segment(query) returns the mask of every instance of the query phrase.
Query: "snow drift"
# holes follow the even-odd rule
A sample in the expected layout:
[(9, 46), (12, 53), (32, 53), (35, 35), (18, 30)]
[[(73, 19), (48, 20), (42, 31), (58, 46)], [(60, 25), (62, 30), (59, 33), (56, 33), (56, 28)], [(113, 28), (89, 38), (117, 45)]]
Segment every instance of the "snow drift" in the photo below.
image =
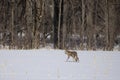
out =
[(39, 50), (1, 50), (0, 53), (0, 80), (119, 80), (120, 78), (119, 74), (120, 74), (120, 52), (116, 51), (112, 52), (106, 51), (77, 51), (78, 55), (80, 59), (80, 62), (73, 62), (71, 57), (68, 63), (66, 60), (67, 56), (64, 54), (64, 50), (59, 50), (45, 49), (41, 49)]

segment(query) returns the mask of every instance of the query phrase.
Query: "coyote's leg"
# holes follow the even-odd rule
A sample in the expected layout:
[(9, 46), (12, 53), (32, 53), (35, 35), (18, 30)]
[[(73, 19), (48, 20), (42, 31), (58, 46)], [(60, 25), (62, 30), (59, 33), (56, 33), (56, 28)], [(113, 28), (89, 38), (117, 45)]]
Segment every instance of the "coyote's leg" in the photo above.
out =
[(75, 62), (79, 62), (79, 58), (77, 56), (77, 61)]
[(79, 62), (79, 58), (78, 57), (77, 62)]
[(79, 59), (76, 55), (75, 60), (77, 62), (79, 62)]
[(69, 55), (67, 59), (66, 60), (67, 62), (70, 57)]

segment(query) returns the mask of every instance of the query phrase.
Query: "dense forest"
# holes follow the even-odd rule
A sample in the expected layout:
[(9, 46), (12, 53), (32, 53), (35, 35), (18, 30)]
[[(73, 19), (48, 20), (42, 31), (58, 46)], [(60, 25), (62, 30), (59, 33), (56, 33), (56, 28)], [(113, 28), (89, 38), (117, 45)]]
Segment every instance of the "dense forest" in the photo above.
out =
[(52, 47), (56, 49), (69, 49), (90, 50), (94, 50), (98, 49), (107, 50), (113, 50), (115, 46), (119, 46), (119, 51), (120, 49), (120, 0), (0, 0), (0, 48), (17, 49), (37, 49), (48, 46)]

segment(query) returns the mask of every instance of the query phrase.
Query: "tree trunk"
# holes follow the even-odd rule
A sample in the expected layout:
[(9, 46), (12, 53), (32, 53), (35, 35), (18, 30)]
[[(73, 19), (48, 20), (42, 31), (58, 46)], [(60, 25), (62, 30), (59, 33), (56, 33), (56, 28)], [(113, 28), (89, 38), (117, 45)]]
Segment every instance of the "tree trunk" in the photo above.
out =
[(53, 39), (54, 44), (54, 48), (58, 48), (58, 30), (59, 18), (59, 0), (54, 0), (54, 17), (53, 22), (54, 28), (53, 26), (53, 31), (54, 35), (53, 33), (54, 37), (54, 41)]
[(93, 14), (93, 0), (89, 0), (88, 2), (87, 0), (87, 10), (88, 8), (86, 19), (87, 17), (87, 30), (88, 42), (87, 46), (89, 46), (87, 48), (91, 50), (93, 46), (93, 38), (94, 32), (93, 28), (94, 30), (93, 21), (93, 16), (92, 18)]
[(60, 0), (59, 7), (59, 17), (58, 30), (58, 45), (59, 49), (63, 49), (63, 11), (64, 7), (63, 9), (64, 5), (63, 3), (65, 2), (62, 0)]
[(108, 50), (110, 42), (109, 39), (110, 41), (109, 36), (110, 38), (109, 31), (109, 5), (108, 0), (106, 0), (106, 4), (105, 15), (105, 19), (106, 31), (106, 45), (105, 50)]
[(15, 5), (14, 7), (15, 2), (16, 1), (12, 0), (12, 4), (11, 15), (11, 40), (10, 49), (13, 47), (14, 43), (13, 39), (14, 40), (13, 38), (14, 36), (14, 30), (13, 32), (14, 24), (14, 9)]
[(32, 49), (32, 34), (33, 24), (32, 11), (32, 7), (30, 7), (34, 5), (32, 4), (31, 0), (26, 0), (26, 25), (27, 23), (26, 27), (27, 25), (26, 38), (26, 48), (28, 49)]
[(80, 36), (81, 41), (80, 45), (80, 49), (83, 50), (84, 46), (83, 47), (84, 42), (84, 38), (85, 36), (84, 32), (85, 22), (86, 17), (85, 16), (85, 12), (86, 14), (85, 9), (85, 0), (82, 0), (82, 21), (81, 30), (82, 28)]

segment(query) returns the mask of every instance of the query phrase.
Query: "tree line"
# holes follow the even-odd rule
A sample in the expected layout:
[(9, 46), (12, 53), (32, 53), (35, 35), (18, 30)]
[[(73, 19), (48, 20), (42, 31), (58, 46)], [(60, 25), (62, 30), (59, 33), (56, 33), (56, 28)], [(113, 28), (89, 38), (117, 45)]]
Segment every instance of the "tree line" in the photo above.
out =
[(100, 49), (107, 50), (113, 50), (114, 46), (118, 45), (120, 48), (120, 1), (118, 0), (0, 0), (0, 48), (3, 48), (7, 46), (10, 49), (36, 49), (48, 46), (51, 46), (56, 49), (76, 49), (85, 50), (83, 49), (92, 50)]

